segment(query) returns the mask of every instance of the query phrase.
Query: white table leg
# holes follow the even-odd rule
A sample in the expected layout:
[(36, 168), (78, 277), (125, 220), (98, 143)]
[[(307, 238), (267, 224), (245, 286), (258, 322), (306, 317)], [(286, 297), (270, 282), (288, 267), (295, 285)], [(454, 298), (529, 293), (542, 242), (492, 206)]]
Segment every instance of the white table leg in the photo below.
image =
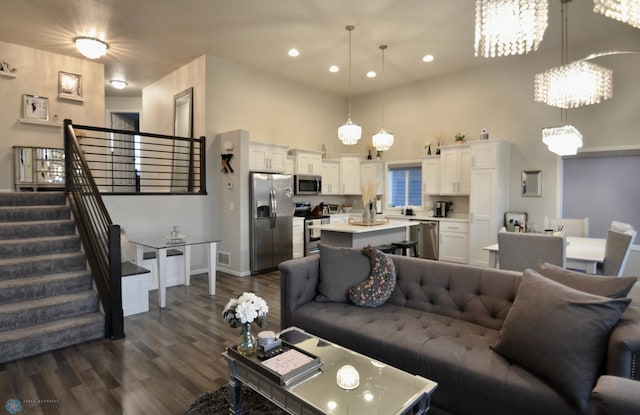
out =
[(489, 251), (489, 257), (488, 266), (491, 268), (496, 268), (497, 266), (497, 252), (495, 251)]
[(190, 284), (190, 277), (191, 251), (191, 247), (190, 245), (186, 245), (185, 244), (183, 253), (184, 259), (184, 268), (185, 282), (185, 286), (189, 286)]
[(217, 242), (210, 242), (208, 251), (209, 279), (209, 295), (214, 295), (216, 290), (216, 278), (217, 246)]
[(167, 248), (162, 248), (157, 251), (158, 278), (159, 286), (159, 308), (166, 308), (166, 268)]

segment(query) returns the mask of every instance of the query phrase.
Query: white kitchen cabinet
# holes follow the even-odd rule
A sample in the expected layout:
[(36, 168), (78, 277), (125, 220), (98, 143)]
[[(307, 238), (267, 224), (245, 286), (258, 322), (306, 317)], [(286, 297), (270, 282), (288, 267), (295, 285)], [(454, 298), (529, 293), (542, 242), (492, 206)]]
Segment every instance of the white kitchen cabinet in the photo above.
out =
[(479, 266), (489, 267), (489, 253), (482, 248), (497, 243), (497, 234), (504, 221), (504, 212), (508, 210), (509, 166), (509, 143), (501, 140), (483, 140), (471, 142), (471, 148), (472, 160), (470, 196), (469, 264)]
[(344, 155), (339, 157), (340, 167), (340, 193), (344, 195), (357, 195), (361, 194), (361, 180), (360, 167), (361, 157), (348, 155)]
[(285, 161), (285, 174), (289, 174), (293, 175), (294, 173), (294, 157), (292, 156), (288, 156)]
[(377, 160), (366, 160), (360, 161), (360, 176), (361, 186), (364, 187), (368, 186), (369, 183), (377, 183), (376, 195), (382, 195), (384, 192), (384, 162)]
[(428, 158), (422, 162), (422, 172), (423, 194), (430, 195), (440, 195), (440, 184), (441, 179), (440, 164), (440, 157), (436, 156), (433, 156)]
[(291, 149), (288, 154), (294, 156), (294, 174), (306, 175), (310, 174), (317, 175), (321, 174), (322, 155), (322, 151)]
[(336, 195), (340, 194), (340, 166), (339, 161), (335, 160), (323, 160), (321, 164), (322, 188), (322, 195)]
[(252, 171), (275, 172), (280, 173), (284, 173), (286, 169), (287, 151), (288, 147), (283, 145), (254, 142), (249, 142), (249, 170)]
[(340, 224), (349, 223), (349, 220), (352, 214), (348, 214), (344, 213), (346, 214), (335, 214), (329, 215), (330, 219), (330, 224)]
[(439, 226), (439, 260), (467, 264), (469, 257), (469, 224), (464, 222), (454, 221), (440, 221)]
[(293, 217), (292, 235), (293, 253), (292, 258), (300, 258), (304, 256), (304, 217)]
[(449, 147), (441, 147), (440, 170), (441, 174), (440, 195), (468, 195), (470, 190), (471, 151), (468, 145), (458, 145)]

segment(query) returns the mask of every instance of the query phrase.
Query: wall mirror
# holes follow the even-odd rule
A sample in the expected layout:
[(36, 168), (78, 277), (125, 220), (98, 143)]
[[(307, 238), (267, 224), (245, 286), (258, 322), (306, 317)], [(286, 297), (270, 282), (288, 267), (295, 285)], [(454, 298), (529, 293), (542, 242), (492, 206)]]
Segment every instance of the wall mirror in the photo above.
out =
[(525, 171), (522, 171), (522, 197), (541, 197), (542, 183), (542, 171), (538, 170), (529, 170)]
[[(188, 191), (189, 175), (193, 163), (191, 151), (191, 143), (186, 140), (174, 140), (173, 155), (172, 178), (172, 191)], [(174, 136), (179, 137), (192, 138), (193, 132), (193, 89), (192, 87), (174, 95)]]
[(193, 120), (193, 88), (188, 88), (174, 96), (174, 136), (192, 138)]

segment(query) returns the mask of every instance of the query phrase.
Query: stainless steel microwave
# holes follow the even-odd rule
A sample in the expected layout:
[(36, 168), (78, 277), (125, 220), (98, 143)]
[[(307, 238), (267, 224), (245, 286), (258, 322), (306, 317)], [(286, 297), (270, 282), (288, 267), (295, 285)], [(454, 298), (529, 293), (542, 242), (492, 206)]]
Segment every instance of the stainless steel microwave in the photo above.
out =
[(294, 175), (294, 193), (297, 195), (317, 195), (321, 193), (322, 187), (322, 176), (318, 175)]

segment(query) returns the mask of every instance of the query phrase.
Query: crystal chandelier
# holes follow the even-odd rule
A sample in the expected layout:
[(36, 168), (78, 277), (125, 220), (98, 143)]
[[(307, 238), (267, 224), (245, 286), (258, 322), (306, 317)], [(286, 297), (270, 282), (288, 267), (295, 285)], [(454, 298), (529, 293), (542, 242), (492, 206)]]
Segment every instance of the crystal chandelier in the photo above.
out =
[(76, 47), (81, 54), (90, 59), (97, 59), (105, 55), (108, 48), (108, 44), (99, 39), (91, 37), (82, 36), (74, 39)]
[(354, 26), (350, 25), (345, 28), (349, 33), (349, 60), (348, 83), (349, 92), (348, 103), (348, 117), (346, 123), (338, 128), (338, 136), (344, 145), (355, 145), (361, 136), (362, 128), (358, 125), (352, 123), (351, 116), (351, 33), (354, 29)]
[(548, 24), (548, 0), (476, 0), (475, 51), (475, 56), (492, 57), (522, 54), (537, 50)]
[(384, 114), (385, 92), (385, 66), (384, 53), (388, 45), (382, 45), (378, 48), (380, 48), (382, 52), (382, 80), (383, 84), (382, 103), (382, 122), (380, 131), (372, 137), (372, 142), (377, 151), (385, 151), (390, 149), (393, 144), (394, 140), (393, 134), (389, 133), (384, 130)]
[(562, 108), (574, 108), (586, 105), (596, 104), (612, 97), (612, 81), (613, 71), (595, 64), (583, 61), (577, 61), (570, 64), (556, 67), (535, 75), (535, 101), (544, 103), (551, 106)]
[(566, 125), (558, 127), (542, 128), (542, 142), (547, 145), (549, 150), (554, 153), (561, 156), (573, 155), (577, 154), (577, 149), (583, 146), (582, 134), (572, 125)]
[(636, 28), (640, 28), (640, 0), (594, 0), (594, 12), (602, 14), (607, 17), (626, 23)]

